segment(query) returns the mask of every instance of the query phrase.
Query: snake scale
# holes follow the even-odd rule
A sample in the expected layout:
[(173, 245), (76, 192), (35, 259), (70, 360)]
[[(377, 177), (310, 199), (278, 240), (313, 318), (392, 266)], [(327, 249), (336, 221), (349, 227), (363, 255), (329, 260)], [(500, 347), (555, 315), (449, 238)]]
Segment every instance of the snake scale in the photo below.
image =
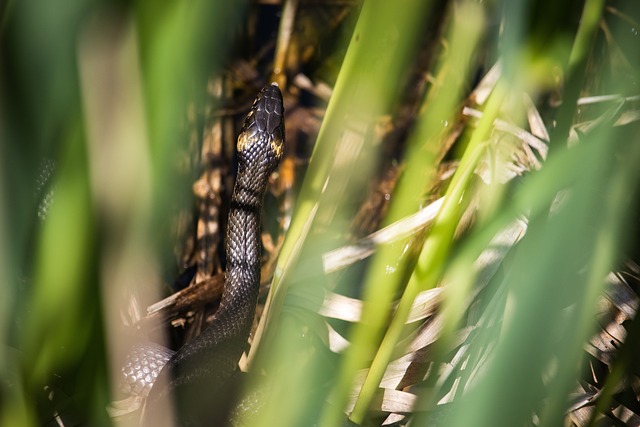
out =
[[(210, 325), (195, 339), (187, 343), (174, 354), (161, 352), (152, 347), (147, 347), (133, 357), (123, 369), (124, 376), (131, 389), (136, 388), (135, 382), (142, 379), (143, 385), (137, 388), (150, 388), (142, 418), (142, 426), (153, 426), (167, 424), (166, 420), (161, 418), (163, 398), (168, 397), (173, 400), (178, 425), (216, 425), (213, 421), (215, 409), (221, 398), (228, 396), (227, 389), (247, 342), (256, 309), (260, 279), (261, 242), (261, 208), (270, 175), (277, 167), (283, 152), (284, 139), (283, 99), (278, 85), (274, 83), (263, 88), (257, 96), (245, 120), (237, 141), (238, 171), (230, 205), (226, 241), (227, 269), (225, 283), (220, 305)], [(148, 370), (161, 367), (166, 362), (155, 380)], [(142, 366), (147, 369), (145, 375), (138, 372)]]

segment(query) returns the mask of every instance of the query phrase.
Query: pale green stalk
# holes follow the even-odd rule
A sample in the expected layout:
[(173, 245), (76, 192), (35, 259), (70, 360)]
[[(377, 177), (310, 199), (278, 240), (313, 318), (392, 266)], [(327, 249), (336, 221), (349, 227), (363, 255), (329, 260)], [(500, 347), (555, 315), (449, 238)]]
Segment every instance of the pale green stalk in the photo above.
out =
[[(422, 112), (417, 122), (417, 129), (408, 142), (405, 168), (384, 223), (390, 223), (417, 211), (424, 199), (424, 193), (432, 183), (435, 175), (437, 161), (442, 154), (443, 142), (449, 131), (462, 95), (475, 45), (479, 38), (480, 29), (483, 24), (481, 19), (466, 19), (471, 15), (477, 18), (482, 16), (483, 10), (478, 6), (467, 3), (454, 11), (454, 27), (451, 32), (449, 49), (443, 53), (438, 74), (421, 108)], [(405, 258), (404, 252), (408, 243), (405, 241), (380, 247), (371, 263), (364, 284), (364, 298), (366, 302), (360, 323), (356, 324), (351, 339), (352, 345), (346, 354), (341, 367), (333, 398), (334, 402), (344, 402), (351, 388), (354, 373), (363, 362), (372, 357), (388, 322), (387, 312), (399, 288), (403, 285)], [(465, 26), (458, 25), (465, 20)]]
[(504, 86), (498, 85), (490, 97), (482, 118), (471, 138), (448, 190), (443, 204), (420, 254), (416, 267), (410, 279), (386, 334), (372, 363), (350, 419), (357, 423), (362, 422), (364, 418), (404, 328), (413, 302), (419, 292), (435, 287), (440, 277), (444, 262), (449, 253), (454, 233), (462, 212), (461, 199), (469, 187), (469, 181), (486, 148), (486, 144), (493, 127), (493, 123), (499, 112), (506, 94)]
[[(313, 295), (321, 291), (321, 271), (314, 277), (304, 277), (310, 273), (298, 265), (300, 253), (305, 253), (305, 261), (317, 259), (319, 248), (325, 244), (340, 245), (348, 236), (348, 227), (353, 217), (354, 199), (362, 198), (363, 190), (367, 188), (378, 161), (379, 136), (373, 131), (380, 116), (390, 114), (390, 108), (398, 97), (408, 65), (414, 58), (416, 34), (430, 4), (421, 0), (406, 0), (399, 4), (372, 2), (364, 3), (323, 121), (291, 224), (281, 251), (270, 292), (268, 312), (264, 319), (266, 335), (258, 347), (259, 354), (268, 354), (267, 368), (279, 385), (287, 383), (286, 389), (304, 389), (310, 385), (303, 375), (294, 375), (290, 366), (294, 358), (290, 354), (298, 354), (295, 327), (307, 328), (290, 321), (288, 330), (293, 336), (287, 338), (282, 325), (283, 313), (284, 297), (294, 291)], [(296, 404), (284, 400), (274, 402), (259, 421), (264, 425), (281, 424), (282, 410)], [(327, 409), (328, 417), (339, 420), (341, 407)], [(315, 402), (303, 402), (304, 395), (296, 395), (297, 409)], [(261, 367), (264, 359), (257, 357), (257, 365)], [(309, 366), (305, 372), (314, 372), (315, 366)]]

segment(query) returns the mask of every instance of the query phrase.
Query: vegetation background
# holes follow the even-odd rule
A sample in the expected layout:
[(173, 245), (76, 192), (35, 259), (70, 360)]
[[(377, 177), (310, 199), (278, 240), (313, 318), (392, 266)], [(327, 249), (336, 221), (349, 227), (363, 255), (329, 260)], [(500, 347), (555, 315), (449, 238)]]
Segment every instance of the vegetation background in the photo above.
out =
[(477, 426), (640, 425), (640, 329), (636, 320), (638, 301), (638, 185), (640, 157), (640, 4), (633, 0), (536, 1), (406, 0), (392, 2), (320, 0), (192, 1), (22, 0), (0, 4), (0, 178), (0, 426), (136, 424), (112, 409), (118, 396), (117, 373), (132, 342), (163, 339), (174, 348), (204, 327), (214, 310), (224, 272), (222, 245), (227, 198), (233, 181), (235, 134), (257, 91), (270, 81), (278, 82), (286, 97), (287, 156), (265, 202), (263, 292), (252, 344), (241, 364), (272, 382), (266, 411), (248, 425), (340, 425), (344, 408), (356, 424)]

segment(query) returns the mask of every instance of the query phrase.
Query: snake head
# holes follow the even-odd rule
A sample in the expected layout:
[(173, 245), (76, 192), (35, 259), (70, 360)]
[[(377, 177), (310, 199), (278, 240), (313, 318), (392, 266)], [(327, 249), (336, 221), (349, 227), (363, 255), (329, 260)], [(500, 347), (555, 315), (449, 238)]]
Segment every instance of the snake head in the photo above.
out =
[(246, 118), (237, 142), (237, 148), (240, 161), (249, 164), (257, 161), (271, 172), (276, 168), (283, 153), (284, 141), (284, 111), (282, 95), (276, 83), (272, 83), (261, 90), (257, 96)]

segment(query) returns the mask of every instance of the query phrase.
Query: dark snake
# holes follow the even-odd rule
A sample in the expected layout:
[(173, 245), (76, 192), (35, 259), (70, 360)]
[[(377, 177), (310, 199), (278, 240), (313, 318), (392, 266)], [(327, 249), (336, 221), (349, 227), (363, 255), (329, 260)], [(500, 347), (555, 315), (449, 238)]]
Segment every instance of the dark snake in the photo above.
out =
[[(157, 346), (143, 347), (130, 357), (123, 371), (129, 389), (150, 389), (142, 418), (142, 425), (151, 426), (166, 424), (166, 420), (161, 419), (163, 398), (170, 397), (173, 401), (179, 425), (213, 425), (214, 409), (218, 400), (225, 397), (230, 378), (234, 375), (239, 360), (247, 344), (256, 309), (260, 280), (261, 238), (261, 209), (269, 178), (277, 167), (283, 152), (284, 136), (283, 102), (281, 92), (276, 84), (265, 86), (258, 94), (246, 118), (237, 142), (238, 162), (238, 172), (231, 200), (226, 238), (226, 252), (227, 266), (225, 283), (220, 305), (210, 325), (195, 339), (187, 343), (171, 356), (170, 350), (163, 352)], [(152, 369), (160, 369), (157, 380)]]

